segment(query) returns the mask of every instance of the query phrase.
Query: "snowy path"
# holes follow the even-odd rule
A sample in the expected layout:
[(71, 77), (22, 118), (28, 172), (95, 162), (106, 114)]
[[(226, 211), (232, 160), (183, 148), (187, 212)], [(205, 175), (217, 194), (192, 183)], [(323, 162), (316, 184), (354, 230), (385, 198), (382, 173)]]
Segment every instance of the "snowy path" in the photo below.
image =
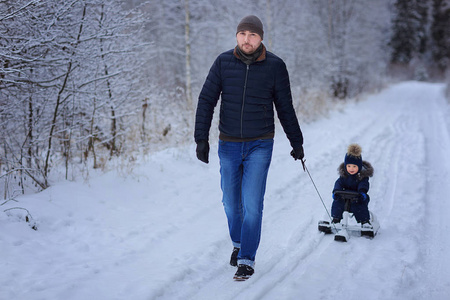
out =
[(39, 194), (19, 198), (19, 204), (27, 207), (38, 222), (39, 230), (35, 232), (22, 222), (18, 212), (9, 217), (0, 212), (0, 299), (247, 299), (414, 299), (443, 300), (450, 294), (450, 231), (448, 219), (450, 215), (450, 157), (450, 108), (443, 95), (444, 86), (439, 84), (406, 82), (398, 84), (316, 122), (302, 126), (305, 138), (306, 164), (328, 208), (331, 204), (331, 191), (348, 144), (357, 141), (363, 148), (363, 158), (374, 165), (375, 174), (371, 181), (371, 210), (378, 216), (381, 226), (378, 236), (372, 240), (354, 237), (347, 243), (339, 243), (317, 231), (317, 221), (327, 215), (308, 176), (289, 155), (290, 147), (282, 131), (278, 128), (265, 201), (262, 238), (257, 257), (255, 276), (245, 282), (233, 282), (232, 277), (236, 270), (227, 264), (232, 247), (228, 237), (219, 184), (217, 147), (213, 144), (209, 166), (198, 162), (194, 155), (194, 146), (161, 152), (148, 158), (126, 180), (109, 173), (87, 183), (60, 183)]

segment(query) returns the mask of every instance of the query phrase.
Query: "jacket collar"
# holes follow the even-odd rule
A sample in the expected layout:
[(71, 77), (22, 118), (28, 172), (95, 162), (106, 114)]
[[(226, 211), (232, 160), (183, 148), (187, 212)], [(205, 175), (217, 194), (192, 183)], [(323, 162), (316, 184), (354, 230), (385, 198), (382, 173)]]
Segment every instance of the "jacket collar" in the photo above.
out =
[[(262, 45), (262, 50), (261, 55), (257, 58), (255, 62), (257, 62), (262, 61), (266, 59), (266, 48), (264, 44), (260, 44)], [(234, 49), (233, 53), (236, 58), (240, 59), (239, 54), (238, 55), (237, 50), (238, 46), (237, 45)]]

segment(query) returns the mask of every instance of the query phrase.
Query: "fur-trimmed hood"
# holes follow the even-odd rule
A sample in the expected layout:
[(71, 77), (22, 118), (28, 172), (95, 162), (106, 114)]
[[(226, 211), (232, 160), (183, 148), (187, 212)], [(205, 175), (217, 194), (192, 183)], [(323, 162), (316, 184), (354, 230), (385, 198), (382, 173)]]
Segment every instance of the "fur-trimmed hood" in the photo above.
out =
[[(366, 177), (372, 177), (374, 173), (374, 170), (371, 164), (368, 162), (364, 160), (363, 159), (362, 166), (362, 170), (359, 171), (356, 175), (357, 175), (359, 180), (360, 180)], [(345, 167), (345, 163), (341, 163), (338, 169), (338, 172), (340, 176), (345, 178), (351, 175), (346, 171)]]

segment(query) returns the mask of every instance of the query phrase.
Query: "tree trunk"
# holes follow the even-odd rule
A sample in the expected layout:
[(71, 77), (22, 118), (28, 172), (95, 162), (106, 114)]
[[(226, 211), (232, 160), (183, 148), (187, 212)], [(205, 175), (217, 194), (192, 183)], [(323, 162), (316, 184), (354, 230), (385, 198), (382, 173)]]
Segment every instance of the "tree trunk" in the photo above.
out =
[[(56, 127), (56, 123), (59, 111), (59, 107), (62, 102), (62, 95), (66, 88), (67, 83), (71, 72), (73, 64), (72, 60), (70, 60), (67, 67), (67, 70), (64, 77), (63, 83), (58, 93), (55, 107), (52, 120), (48, 141), (48, 146), (45, 163), (44, 168), (44, 180), (45, 180), (44, 184), (45, 188), (49, 186), (48, 183), (49, 164), (49, 160), (52, 148), (52, 141), (54, 132)], [(80, 27), (74, 48), (76, 48), (80, 41), (81, 35), (83, 28), (83, 23), (85, 18), (86, 12), (86, 4), (83, 9)], [(72, 52), (72, 56), (76, 53), (74, 52), (76, 51)]]
[(185, 85), (187, 103), (190, 110), (193, 109), (192, 91), (191, 84), (191, 55), (190, 32), (190, 19), (189, 0), (185, 0), (185, 56), (186, 78), (186, 87)]
[(27, 139), (27, 148), (28, 146), (27, 153), (27, 160), (26, 158), (27, 164), (27, 168), (31, 169), (32, 167), (32, 159), (33, 153), (32, 149), (33, 145), (33, 109), (32, 96), (30, 96), (28, 100), (28, 131), (26, 139)]
[[(110, 151), (110, 157), (117, 153), (116, 141), (117, 131), (117, 124), (115, 108), (113, 104), (113, 99), (111, 85), (109, 79), (106, 79), (107, 89), (108, 93), (108, 97), (111, 104), (110, 107), (111, 111), (111, 130)], [(100, 49), (102, 61), (103, 61), (105, 78), (108, 78), (109, 74), (108, 67), (105, 57), (105, 53), (103, 45), (103, 39), (100, 39)], [(100, 19), (100, 28), (102, 25), (105, 17), (104, 14), (104, 4), (102, 4), (102, 9)]]

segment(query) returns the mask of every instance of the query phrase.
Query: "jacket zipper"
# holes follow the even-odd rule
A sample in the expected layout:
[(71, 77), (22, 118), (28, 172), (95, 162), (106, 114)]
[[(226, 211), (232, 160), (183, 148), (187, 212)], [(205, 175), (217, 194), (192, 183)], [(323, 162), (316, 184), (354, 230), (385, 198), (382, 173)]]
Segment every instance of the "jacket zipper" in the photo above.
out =
[(245, 78), (243, 94), (241, 110), (241, 121), (240, 128), (241, 138), (243, 138), (243, 118), (244, 112), (245, 98), (247, 83), (249, 69), (249, 65), (247, 65)]

